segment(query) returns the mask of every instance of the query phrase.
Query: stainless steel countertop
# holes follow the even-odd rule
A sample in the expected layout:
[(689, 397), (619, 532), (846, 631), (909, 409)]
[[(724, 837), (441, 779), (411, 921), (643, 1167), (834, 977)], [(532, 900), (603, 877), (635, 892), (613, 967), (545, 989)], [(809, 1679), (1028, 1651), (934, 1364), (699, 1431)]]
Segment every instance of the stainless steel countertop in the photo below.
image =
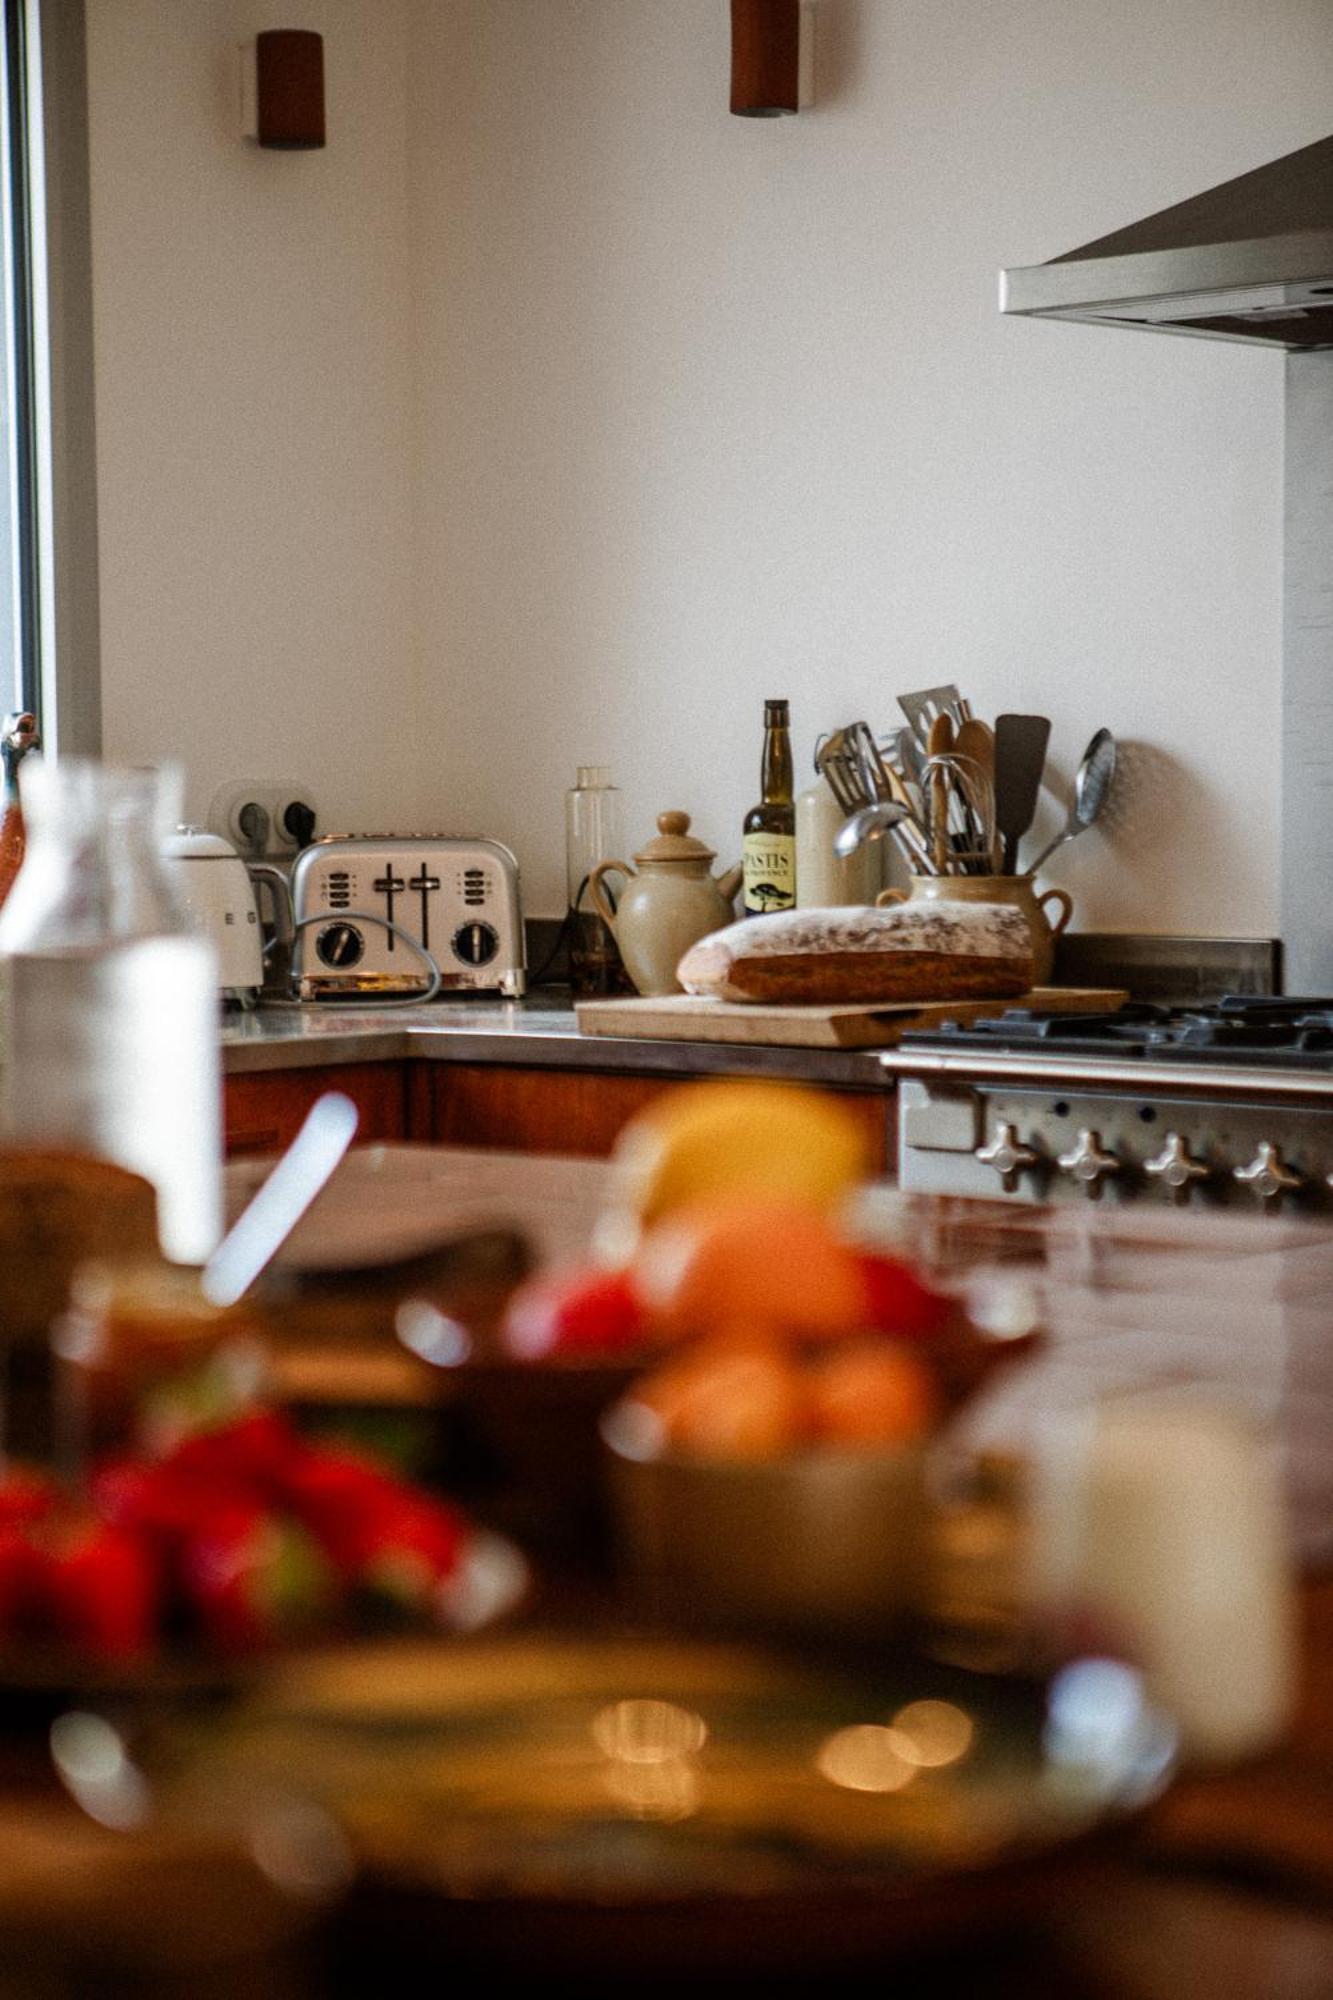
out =
[(518, 1001), (448, 999), (429, 1004), (350, 1005), (333, 1002), (265, 1006), (248, 1013), (227, 1013), (222, 1027), (223, 1067), (230, 1074), (330, 1064), (408, 1059), (564, 1069), (681, 1074), (763, 1075), (873, 1089), (892, 1089), (880, 1052), (794, 1049), (584, 1036), (579, 1030), (571, 1002), (557, 992)]

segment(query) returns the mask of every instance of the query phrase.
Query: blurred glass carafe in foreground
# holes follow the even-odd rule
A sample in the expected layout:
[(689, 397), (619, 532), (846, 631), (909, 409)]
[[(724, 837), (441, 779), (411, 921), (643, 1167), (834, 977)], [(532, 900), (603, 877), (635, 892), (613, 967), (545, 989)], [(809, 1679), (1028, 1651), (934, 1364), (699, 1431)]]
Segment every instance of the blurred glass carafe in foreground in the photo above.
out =
[(164, 1254), (180, 1263), (200, 1262), (213, 1249), (221, 1230), (220, 1068), (215, 954), (210, 941), (191, 930), (160, 848), (165, 832), (179, 819), (180, 779), (176, 771), (120, 771), (73, 759), (25, 766), (20, 782), (28, 832), (27, 855), (0, 918), (0, 1023), (3, 1029), (0, 1128), (9, 1142), (71, 1148), (110, 1159), (146, 1176), (157, 1188), (159, 1233)]

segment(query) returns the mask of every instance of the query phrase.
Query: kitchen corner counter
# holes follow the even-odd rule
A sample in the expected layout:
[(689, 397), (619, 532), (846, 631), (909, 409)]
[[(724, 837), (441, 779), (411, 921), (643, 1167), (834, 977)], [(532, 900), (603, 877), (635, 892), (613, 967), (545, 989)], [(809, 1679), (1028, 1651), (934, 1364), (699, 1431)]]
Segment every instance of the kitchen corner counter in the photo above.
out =
[(447, 999), (429, 1004), (279, 1004), (225, 1016), (222, 1031), (223, 1067), (228, 1075), (351, 1063), (417, 1061), (680, 1076), (710, 1074), (771, 1076), (864, 1090), (893, 1088), (877, 1050), (819, 1050), (586, 1036), (579, 1031), (571, 1001), (558, 990), (520, 1001)]

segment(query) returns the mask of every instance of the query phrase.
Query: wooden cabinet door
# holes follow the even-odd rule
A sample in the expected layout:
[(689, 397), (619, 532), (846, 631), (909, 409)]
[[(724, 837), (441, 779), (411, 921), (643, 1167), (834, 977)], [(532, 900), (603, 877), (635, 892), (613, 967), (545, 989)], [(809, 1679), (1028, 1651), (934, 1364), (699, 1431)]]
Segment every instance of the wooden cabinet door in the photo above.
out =
[(328, 1089), (343, 1091), (356, 1104), (360, 1116), (356, 1144), (409, 1139), (407, 1065), (389, 1062), (320, 1066), (278, 1071), (256, 1071), (229, 1075), (224, 1082), (224, 1127), (227, 1158), (277, 1151), (289, 1144), (315, 1100)]
[[(605, 1158), (627, 1120), (645, 1105), (693, 1079), (596, 1071), (440, 1063), (420, 1066), (427, 1074), (419, 1090), (417, 1136), (434, 1144)], [(882, 1173), (890, 1163), (889, 1132), (894, 1096), (889, 1092), (837, 1091), (836, 1096), (865, 1126), (874, 1170)]]

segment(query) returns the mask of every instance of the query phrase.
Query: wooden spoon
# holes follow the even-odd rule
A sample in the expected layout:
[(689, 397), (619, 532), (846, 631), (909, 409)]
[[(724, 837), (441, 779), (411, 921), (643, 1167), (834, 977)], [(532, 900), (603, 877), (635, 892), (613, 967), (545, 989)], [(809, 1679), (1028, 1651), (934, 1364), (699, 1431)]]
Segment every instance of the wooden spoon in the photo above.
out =
[[(948, 872), (949, 837), (948, 832), (948, 809), (949, 783), (947, 774), (941, 770), (930, 773), (931, 825), (932, 856), (936, 874), (943, 875)], [(953, 720), (949, 714), (943, 713), (936, 716), (929, 725), (926, 748), (928, 759), (949, 755), (955, 747), (955, 732)]]
[(995, 872), (994, 787), (994, 735), (990, 726), (982, 720), (968, 717), (958, 727), (955, 744), (956, 755), (974, 764), (982, 784), (982, 789), (990, 798), (990, 824), (975, 827), (978, 842), (990, 850), (992, 872)]

